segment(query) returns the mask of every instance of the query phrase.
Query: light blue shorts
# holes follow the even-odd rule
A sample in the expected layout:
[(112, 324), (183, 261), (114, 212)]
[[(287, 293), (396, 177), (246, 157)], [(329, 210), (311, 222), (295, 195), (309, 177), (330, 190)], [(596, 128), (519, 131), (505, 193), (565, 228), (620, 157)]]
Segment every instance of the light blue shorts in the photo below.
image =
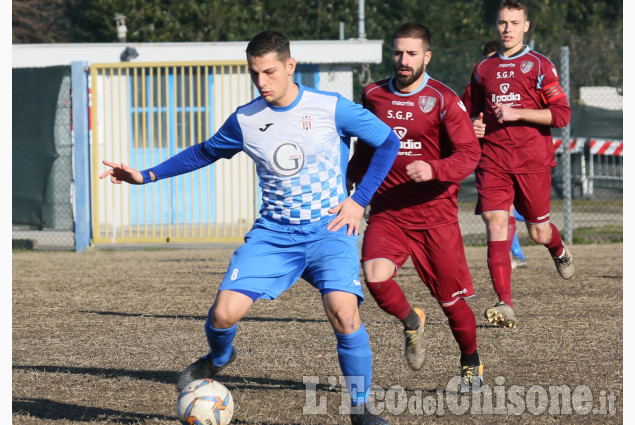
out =
[(325, 217), (321, 221), (305, 225), (284, 225), (262, 217), (257, 219), (252, 228), (245, 236), (245, 243), (234, 252), (226, 274), (220, 286), (220, 290), (232, 290), (260, 295), (253, 298), (275, 299), (302, 277), (323, 294), (332, 291), (340, 291), (352, 293), (358, 296), (360, 303), (364, 298), (359, 276), (360, 263), (358, 246), (359, 236), (346, 236), (347, 226), (336, 232), (325, 229), (333, 217)]

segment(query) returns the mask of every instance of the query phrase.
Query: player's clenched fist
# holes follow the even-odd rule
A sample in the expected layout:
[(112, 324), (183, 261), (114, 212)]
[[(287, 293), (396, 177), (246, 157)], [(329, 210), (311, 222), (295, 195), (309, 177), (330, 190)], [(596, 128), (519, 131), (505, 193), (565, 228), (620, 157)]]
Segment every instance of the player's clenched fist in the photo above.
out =
[(432, 180), (433, 174), (431, 166), (425, 161), (418, 160), (411, 163), (406, 166), (406, 170), (408, 175), (413, 181), (418, 182), (423, 182), (427, 181)]

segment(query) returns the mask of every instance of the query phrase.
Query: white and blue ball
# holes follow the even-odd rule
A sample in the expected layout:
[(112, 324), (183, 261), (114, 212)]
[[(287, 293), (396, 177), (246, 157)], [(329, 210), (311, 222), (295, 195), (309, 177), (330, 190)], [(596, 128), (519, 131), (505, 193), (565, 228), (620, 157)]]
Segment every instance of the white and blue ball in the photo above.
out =
[(192, 382), (186, 386), (180, 394), (177, 401), (177, 415), (182, 424), (187, 425), (226, 425), (230, 424), (234, 409), (233, 399), (229, 390), (221, 383), (212, 379), (200, 379)]

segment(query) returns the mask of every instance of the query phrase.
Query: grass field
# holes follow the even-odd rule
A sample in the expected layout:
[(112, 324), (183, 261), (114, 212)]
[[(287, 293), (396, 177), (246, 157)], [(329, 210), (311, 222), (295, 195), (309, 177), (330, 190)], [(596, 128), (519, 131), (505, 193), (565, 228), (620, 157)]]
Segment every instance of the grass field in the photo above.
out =
[[(208, 350), (202, 325), (234, 248), (211, 248), (207, 249), (97, 250), (82, 254), (67, 252), (14, 252), (12, 284), (12, 424), (62, 425), (77, 424), (177, 424), (175, 379), (183, 368)], [(459, 352), (443, 314), (408, 262), (397, 278), (414, 305), (425, 308), (429, 319), (426, 331), (428, 357), (422, 371), (410, 372), (403, 357), (403, 338), (400, 323), (377, 308), (373, 298), (367, 298), (360, 309), (369, 334), (374, 356), (375, 405), (391, 424), (450, 423), (481, 424), (586, 424), (623, 422), (623, 326), (622, 322), (623, 244), (571, 246), (578, 272), (572, 281), (561, 280), (544, 246), (523, 247), (529, 266), (513, 271), (513, 294), (519, 325), (513, 330), (491, 327), (483, 317), (483, 310), (496, 302), (486, 265), (486, 247), (467, 247), (466, 252), (477, 296), (468, 301), (477, 318), (479, 351), (485, 367), (485, 396), (457, 398), (449, 386), (459, 369)], [(350, 424), (348, 415), (340, 412), (342, 397), (334, 336), (323, 312), (319, 293), (302, 280), (275, 301), (258, 301), (239, 325), (235, 343), (239, 351), (236, 361), (216, 378), (230, 388), (235, 402), (234, 424)]]

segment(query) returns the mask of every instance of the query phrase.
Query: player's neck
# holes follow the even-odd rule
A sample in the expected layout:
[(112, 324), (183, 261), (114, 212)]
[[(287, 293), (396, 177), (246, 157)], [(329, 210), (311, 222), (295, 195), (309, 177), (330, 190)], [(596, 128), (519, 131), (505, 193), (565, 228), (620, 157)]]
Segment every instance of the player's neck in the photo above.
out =
[(510, 58), (519, 54), (524, 50), (526, 46), (522, 43), (519, 45), (504, 51), (502, 49), (501, 51), (502, 55), (507, 58)]
[(290, 85), (287, 90), (284, 96), (277, 101), (273, 106), (280, 108), (284, 108), (290, 106), (295, 101), (297, 97), (299, 92), (299, 88), (297, 84), (291, 81)]
[(410, 93), (415, 91), (419, 89), (422, 85), (424, 80), (425, 72), (421, 77), (412, 83), (407, 86), (402, 86), (396, 78), (394, 80), (395, 87), (398, 91), (406, 93)]

